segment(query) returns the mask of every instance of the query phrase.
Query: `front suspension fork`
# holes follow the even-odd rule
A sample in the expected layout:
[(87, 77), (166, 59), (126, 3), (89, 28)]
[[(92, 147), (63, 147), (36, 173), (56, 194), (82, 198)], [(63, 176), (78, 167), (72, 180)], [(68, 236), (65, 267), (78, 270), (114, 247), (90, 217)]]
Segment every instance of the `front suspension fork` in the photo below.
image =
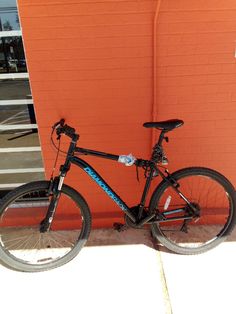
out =
[(51, 180), (47, 196), (50, 198), (50, 202), (48, 208), (45, 218), (41, 221), (40, 226), (40, 232), (43, 233), (44, 233), (50, 230), (54, 215), (60, 198), (61, 192), (61, 188), (63, 184), (64, 178), (64, 176), (58, 176)]

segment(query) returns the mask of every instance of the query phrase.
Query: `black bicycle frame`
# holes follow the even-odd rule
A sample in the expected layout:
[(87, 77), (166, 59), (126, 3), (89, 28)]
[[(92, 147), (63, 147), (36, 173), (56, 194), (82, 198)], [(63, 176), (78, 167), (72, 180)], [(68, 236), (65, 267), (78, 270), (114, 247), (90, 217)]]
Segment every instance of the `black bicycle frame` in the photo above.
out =
[[(120, 155), (116, 155), (93, 150), (76, 147), (74, 147), (71, 143), (65, 163), (61, 167), (61, 176), (64, 177), (69, 169), (71, 163), (74, 164), (84, 170), (103, 190), (107, 194), (125, 213), (135, 224), (137, 221), (137, 215), (135, 216), (131, 210), (131, 209), (112, 188), (108, 184), (92, 166), (82, 159), (74, 155), (73, 152), (77, 152), (83, 155), (90, 155), (107, 159), (118, 161)], [(148, 192), (150, 187), (154, 169), (151, 168), (151, 170), (146, 182), (141, 201), (139, 205), (141, 211), (144, 206)], [(148, 221), (154, 217), (153, 215), (148, 217), (141, 222), (143, 224)], [(147, 163), (150, 161), (146, 161), (142, 160)]]
[[(101, 157), (107, 159), (118, 161), (119, 155), (110, 154), (104, 152), (87, 149), (76, 147), (76, 142), (72, 140), (68, 152), (65, 163), (61, 166), (61, 170), (59, 178), (58, 190), (60, 190), (67, 172), (69, 171), (71, 162), (72, 163), (84, 170), (104, 191), (125, 213), (131, 220), (134, 223), (138, 226), (141, 226), (147, 223), (150, 223), (163, 221), (184, 220), (191, 219), (193, 215), (189, 215), (180, 217), (167, 217), (179, 212), (185, 212), (185, 208), (181, 208), (165, 212), (159, 215), (152, 212), (148, 212), (146, 216), (142, 219), (142, 214), (144, 209), (146, 200), (151, 184), (151, 182), (154, 176), (159, 175), (165, 180), (169, 182), (172, 187), (188, 205), (194, 212), (195, 210), (194, 205), (190, 203), (187, 199), (178, 189), (178, 185), (173, 178), (167, 171), (167, 177), (157, 168), (155, 164), (152, 160), (148, 160), (138, 159), (138, 163), (136, 163), (136, 166), (141, 167), (144, 165), (149, 169), (145, 185), (140, 204), (134, 207), (129, 207), (121, 198), (107, 183), (100, 175), (92, 166), (82, 159), (74, 155), (74, 151), (82, 155), (89, 155), (97, 157)], [(132, 209), (138, 209), (135, 213)]]

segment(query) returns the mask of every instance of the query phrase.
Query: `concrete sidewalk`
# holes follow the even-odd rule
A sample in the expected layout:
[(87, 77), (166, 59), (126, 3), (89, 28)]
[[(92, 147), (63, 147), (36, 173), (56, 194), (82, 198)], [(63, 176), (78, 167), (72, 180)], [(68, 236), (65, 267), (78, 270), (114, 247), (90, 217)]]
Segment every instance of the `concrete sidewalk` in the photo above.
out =
[[(12, 271), (0, 265), (0, 289), (2, 313), (35, 314), (42, 313), (80, 313), (87, 314), (133, 313), (137, 314), (150, 313), (166, 314), (225, 313), (230, 314), (236, 312), (235, 303), (235, 293), (232, 287), (236, 278), (236, 242), (228, 241), (211, 251), (198, 256), (183, 256), (164, 251), (155, 250), (148, 231), (138, 230), (128, 230), (121, 233), (111, 230), (94, 230), (87, 245), (75, 259), (62, 267), (50, 271), (38, 273), (23, 273)], [(234, 234), (230, 240), (236, 239)]]
[(232, 314), (236, 314), (236, 305), (235, 300), (236, 296), (234, 288), (236, 277), (236, 229), (227, 241), (221, 244), (217, 247), (203, 254), (188, 256), (173, 254), (164, 250), (161, 253), (162, 264), (166, 280), (170, 303), (174, 314), (206, 314), (210, 313), (219, 314), (223, 313)]

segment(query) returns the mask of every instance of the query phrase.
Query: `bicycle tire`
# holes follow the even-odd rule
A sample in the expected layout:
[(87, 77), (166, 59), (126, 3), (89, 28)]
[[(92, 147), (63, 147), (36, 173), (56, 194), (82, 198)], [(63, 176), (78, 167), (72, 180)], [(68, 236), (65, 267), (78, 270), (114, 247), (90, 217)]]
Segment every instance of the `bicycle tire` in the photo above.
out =
[(62, 186), (61, 193), (52, 223), (50, 231), (44, 233), (40, 232), (40, 225), (47, 211), (47, 207), (50, 201), (49, 197), (47, 193), (50, 181), (38, 181), (26, 184), (17, 188), (6, 195), (2, 200), (0, 206), (0, 259), (5, 266), (15, 270), (27, 272), (34, 272), (43, 271), (58, 267), (70, 261), (78, 254), (85, 244), (89, 236), (91, 227), (91, 214), (88, 205), (82, 196), (74, 189), (66, 185)]
[[(194, 204), (198, 203), (200, 216), (196, 219), (184, 225), (183, 220), (179, 222), (165, 223), (155, 223), (151, 225), (151, 230), (153, 237), (157, 239), (160, 243), (173, 252), (180, 254), (197, 254), (205, 252), (213, 248), (225, 240), (235, 226), (235, 208), (236, 204), (235, 199), (235, 191), (233, 185), (223, 175), (216, 171), (208, 168), (198, 167), (180, 169), (171, 175), (179, 185), (179, 191), (183, 193)], [(180, 203), (180, 199), (176, 192), (167, 181), (163, 180), (154, 191), (150, 201), (150, 209), (153, 211), (157, 210), (164, 213), (168, 210), (179, 208), (184, 205), (182, 198)]]

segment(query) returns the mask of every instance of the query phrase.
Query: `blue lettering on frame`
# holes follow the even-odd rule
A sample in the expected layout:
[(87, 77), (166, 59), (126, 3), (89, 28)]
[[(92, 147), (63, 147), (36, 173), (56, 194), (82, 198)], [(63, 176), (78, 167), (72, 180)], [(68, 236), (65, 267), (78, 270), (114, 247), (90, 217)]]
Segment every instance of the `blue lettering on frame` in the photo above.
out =
[(121, 209), (125, 211), (129, 209), (115, 196), (115, 195), (105, 183), (105, 182), (99, 178), (93, 170), (89, 167), (85, 167), (84, 169), (87, 174), (88, 172), (88, 174), (110, 197)]

